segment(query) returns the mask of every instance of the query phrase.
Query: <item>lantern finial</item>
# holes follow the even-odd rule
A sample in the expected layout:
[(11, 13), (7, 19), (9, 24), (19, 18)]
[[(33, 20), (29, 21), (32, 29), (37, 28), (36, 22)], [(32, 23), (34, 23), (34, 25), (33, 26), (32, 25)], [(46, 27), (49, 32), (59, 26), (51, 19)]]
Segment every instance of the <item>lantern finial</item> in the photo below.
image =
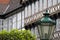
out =
[(46, 10), (46, 13), (48, 13), (48, 10)]
[(46, 12), (42, 15), (46, 16), (49, 16), (48, 10), (46, 10)]

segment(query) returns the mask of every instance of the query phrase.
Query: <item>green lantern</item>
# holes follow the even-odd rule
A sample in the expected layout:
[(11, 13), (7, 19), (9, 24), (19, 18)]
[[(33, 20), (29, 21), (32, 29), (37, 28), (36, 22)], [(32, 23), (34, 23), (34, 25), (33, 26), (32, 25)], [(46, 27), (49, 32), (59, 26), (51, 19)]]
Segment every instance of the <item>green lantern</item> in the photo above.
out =
[(56, 23), (55, 22), (55, 21), (50, 18), (49, 15), (48, 11), (46, 9), (46, 13), (44, 13), (44, 17), (38, 21), (37, 22), (38, 26), (39, 25), (40, 37), (41, 40), (47, 40), (51, 39), (51, 37), (54, 31)]

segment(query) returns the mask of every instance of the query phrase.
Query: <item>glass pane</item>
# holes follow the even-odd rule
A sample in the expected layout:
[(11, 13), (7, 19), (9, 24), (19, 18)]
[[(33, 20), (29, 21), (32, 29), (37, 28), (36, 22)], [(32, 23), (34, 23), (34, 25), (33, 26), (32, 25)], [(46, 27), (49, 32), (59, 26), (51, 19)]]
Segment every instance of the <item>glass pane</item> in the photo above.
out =
[(48, 35), (49, 27), (47, 26), (42, 26), (42, 35), (43, 33), (42, 38), (44, 39), (48, 37)]
[(42, 29), (44, 33), (44, 34), (48, 34), (49, 27), (47, 26), (43, 26), (43, 29)]
[(52, 37), (52, 35), (55, 29), (55, 25), (51, 25), (53, 26), (50, 26), (49, 30), (49, 34), (48, 34), (51, 39)]

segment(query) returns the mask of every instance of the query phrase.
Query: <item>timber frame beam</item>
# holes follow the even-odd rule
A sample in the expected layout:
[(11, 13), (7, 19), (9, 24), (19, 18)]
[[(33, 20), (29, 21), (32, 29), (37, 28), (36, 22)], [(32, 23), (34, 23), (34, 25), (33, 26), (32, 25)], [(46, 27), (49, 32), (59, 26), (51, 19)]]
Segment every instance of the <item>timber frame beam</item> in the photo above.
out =
[(0, 15), (0, 19), (5, 19), (13, 15), (18, 13), (19, 12), (23, 11), (25, 8), (27, 6), (33, 3), (34, 2), (38, 1), (36, 0), (28, 0), (24, 2), (25, 1), (21, 0), (20, 3), (20, 5), (23, 5), (9, 12), (2, 15)]

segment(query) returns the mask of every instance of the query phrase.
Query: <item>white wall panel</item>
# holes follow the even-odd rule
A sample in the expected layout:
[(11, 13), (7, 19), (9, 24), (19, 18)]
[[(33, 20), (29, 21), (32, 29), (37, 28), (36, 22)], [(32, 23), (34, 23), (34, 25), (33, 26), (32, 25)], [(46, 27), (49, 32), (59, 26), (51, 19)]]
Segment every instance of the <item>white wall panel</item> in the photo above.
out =
[(60, 29), (60, 19), (57, 19), (56, 22), (56, 31), (59, 31)]
[(29, 16), (26, 15), (28, 15), (27, 10), (28, 12), (27, 7), (25, 7), (25, 18)]
[(47, 0), (44, 0), (44, 9), (48, 8), (47, 7)]
[(16, 29), (16, 15), (13, 15), (13, 21), (12, 19), (13, 23), (13, 29)]
[(0, 32), (2, 29), (2, 19), (0, 19)]
[(28, 11), (27, 15), (28, 17), (31, 16), (31, 5), (28, 6)]
[(52, 0), (48, 0), (48, 7), (50, 7), (54, 4), (52, 4)]
[(58, 3), (60, 3), (60, 0), (58, 0)]
[(43, 6), (42, 0), (40, 0), (40, 12), (43, 8), (43, 7), (42, 4)]
[(36, 1), (35, 4), (35, 13), (39, 12), (38, 11), (38, 1)]
[(32, 16), (34, 13), (34, 3), (32, 3)]
[(53, 0), (53, 5), (56, 5), (57, 4), (57, 0)]

